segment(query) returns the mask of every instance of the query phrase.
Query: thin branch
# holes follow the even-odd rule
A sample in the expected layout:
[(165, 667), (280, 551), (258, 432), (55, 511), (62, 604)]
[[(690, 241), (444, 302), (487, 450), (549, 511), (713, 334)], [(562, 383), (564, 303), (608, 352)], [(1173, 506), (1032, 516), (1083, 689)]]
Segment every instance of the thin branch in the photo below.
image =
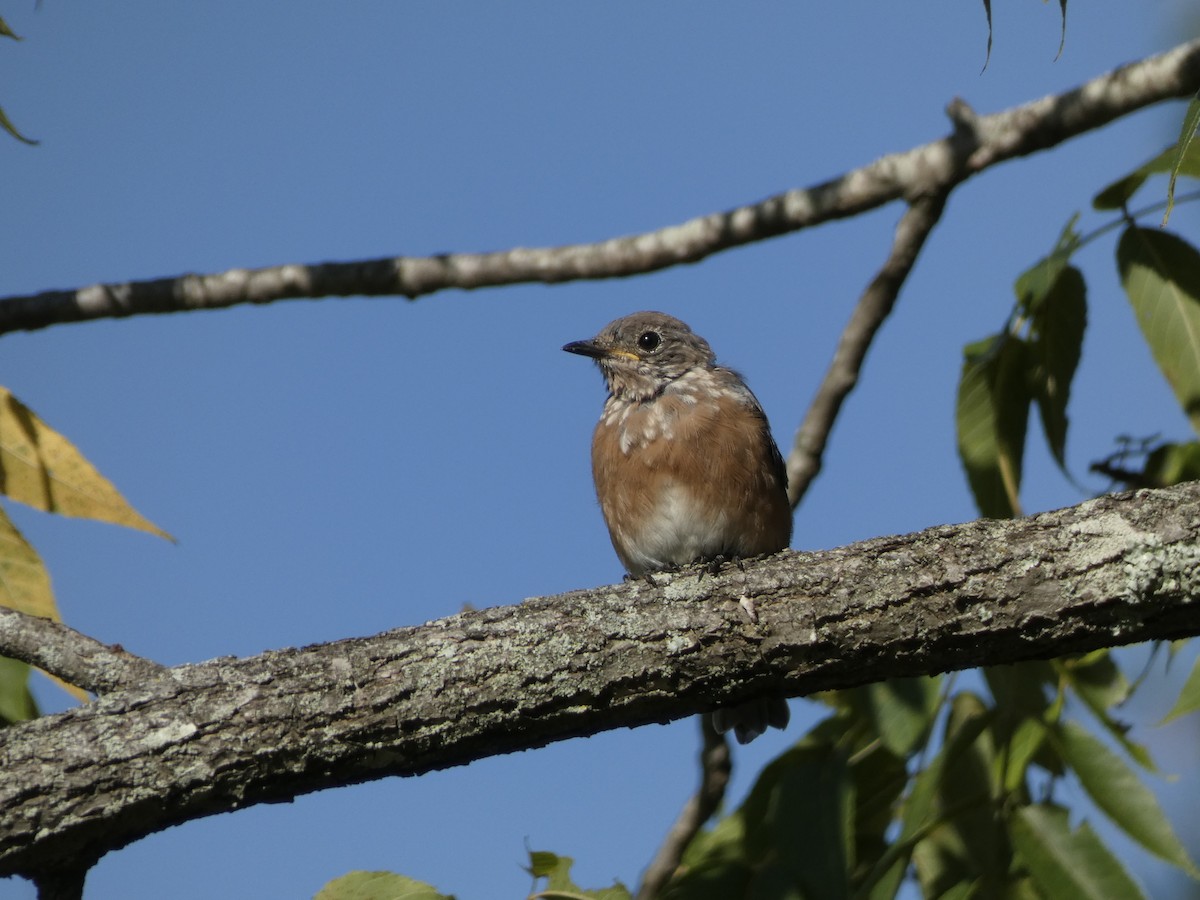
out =
[(0, 655), (22, 661), (54, 675), (71, 684), (97, 694), (135, 688), (161, 678), (166, 668), (145, 658), (133, 655), (118, 646), (110, 646), (78, 632), (65, 625), (45, 618), (28, 615), (5, 607), (0, 607)]
[[(484, 609), (371, 637), (171, 668), (165, 676), (75, 709), (0, 730), (0, 875), (41, 873), (97, 857), (172, 824), (325, 788), (395, 775), (412, 775), (609, 729), (674, 720), (770, 693), (795, 696), (893, 678), (1057, 656), (1132, 642), (1200, 635), (1200, 482), (1109, 497), (1026, 519), (977, 521), (815, 553), (786, 552), (714, 575), (698, 568), (622, 584)], [(759, 622), (747, 622), (739, 602), (752, 599)]]
[(842, 403), (857, 383), (864, 359), (878, 330), (891, 311), (899, 293), (928, 236), (940, 218), (950, 188), (944, 188), (921, 196), (912, 202), (898, 224), (893, 244), (888, 258), (862, 295), (840, 338), (828, 370), (795, 437), (787, 462), (789, 497), (794, 507), (798, 505), (813, 480), (820, 471), (824, 451)]
[(687, 802), (643, 875), (635, 900), (654, 900), (677, 871), (685, 851), (702, 827), (718, 810), (723, 802), (731, 771), (731, 753), (726, 737), (712, 727), (710, 716), (699, 716), (703, 744), (700, 756), (701, 783), (696, 793)]
[(879, 160), (821, 184), (778, 194), (763, 201), (645, 233), (587, 244), (481, 253), (455, 253), (309, 265), (295, 264), (60, 290), (0, 299), (0, 333), (92, 319), (226, 307), (247, 303), (330, 296), (405, 296), (411, 299), (448, 288), (469, 289), (528, 282), (546, 283), (630, 276), (697, 261), (718, 252), (867, 211), (895, 200), (925, 193), (931, 185), (954, 185), (998, 162), (1047, 149), (1146, 106), (1195, 93), (1200, 86), (1200, 44), (1198, 40), (1109, 72), (1075, 89), (977, 119), (947, 137)]

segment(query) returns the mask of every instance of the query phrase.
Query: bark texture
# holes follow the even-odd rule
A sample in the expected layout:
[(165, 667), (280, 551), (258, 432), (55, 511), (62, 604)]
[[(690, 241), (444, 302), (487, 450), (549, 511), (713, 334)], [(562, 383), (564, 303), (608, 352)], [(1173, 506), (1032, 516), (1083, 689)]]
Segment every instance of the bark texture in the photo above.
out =
[[(370, 637), (160, 670), (140, 686), (118, 689), (87, 706), (0, 731), (0, 875), (45, 873), (67, 865), (76, 867), (172, 823), (334, 786), (394, 775), (410, 775), (608, 729), (669, 721), (769, 691), (798, 695), (889, 678), (1054, 656), (1138, 641), (1200, 634), (1200, 484), (1107, 497), (1068, 509), (1012, 521), (980, 521), (814, 553), (787, 552), (713, 575), (694, 570), (476, 611)], [(743, 607), (752, 599), (757, 621)], [(0, 654), (8, 650), (0, 628)]]

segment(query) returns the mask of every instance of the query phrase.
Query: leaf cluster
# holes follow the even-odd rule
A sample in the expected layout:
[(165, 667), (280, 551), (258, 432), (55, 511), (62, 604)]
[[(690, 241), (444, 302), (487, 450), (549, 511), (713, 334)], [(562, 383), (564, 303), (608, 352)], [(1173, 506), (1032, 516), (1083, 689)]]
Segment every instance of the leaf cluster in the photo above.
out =
[[(977, 506), (983, 516), (1006, 517), (1021, 515), (1019, 492), (1030, 411), (1036, 406), (1047, 447), (1060, 469), (1070, 478), (1065, 456), (1069, 422), (1067, 411), (1072, 382), (1081, 357), (1087, 322), (1087, 290), (1083, 273), (1071, 261), (1077, 250), (1119, 226), (1122, 230), (1115, 249), (1118, 274), (1147, 345), (1196, 433), (1200, 436), (1200, 251), (1181, 236), (1140, 224), (1139, 213), (1129, 212), (1128, 203), (1151, 175), (1171, 173), (1171, 178), (1200, 178), (1200, 147), (1187, 139), (1102, 189), (1092, 201), (1096, 211), (1118, 210), (1121, 217), (1084, 236), (1077, 231), (1078, 213), (1067, 223), (1051, 251), (1018, 277), (1014, 286), (1016, 300), (1002, 327), (994, 334), (966, 345), (958, 387), (956, 421), (959, 456)], [(1127, 485), (1162, 487), (1200, 476), (1200, 443), (1138, 443), (1123, 437), (1117, 452), (1091, 468)], [(1130, 458), (1144, 458), (1140, 470), (1128, 468)]]
[[(906, 679), (821, 695), (829, 715), (763, 770), (743, 804), (695, 837), (661, 896), (665, 900), (723, 900), (730, 897), (889, 900), (914, 881), (923, 896), (933, 898), (1140, 898), (1146, 895), (1088, 821), (1077, 817), (1056, 797), (1065, 779), (1072, 778), (1110, 822), (1147, 851), (1195, 877), (1200, 875), (1142, 776), (1158, 773), (1145, 747), (1131, 740), (1115, 711), (1135, 690), (1105, 649), (1085, 656), (986, 669), (977, 688), (959, 689), (955, 676)], [(535, 882), (529, 898), (589, 898), (593, 900), (630, 900), (632, 893), (619, 882), (602, 889), (583, 889), (571, 879), (571, 858), (534, 850), (528, 869)], [(342, 894), (333, 886), (377, 884), (382, 873), (353, 873), (328, 885), (319, 897), (379, 898), (406, 895), (371, 890)], [(1200, 706), (1200, 678), (1193, 676), (1171, 715), (1178, 715)], [(1064, 712), (1085, 709), (1098, 727), (1099, 735)], [(412, 897), (440, 897), (432, 887), (422, 884)]]
[[(1154, 770), (1145, 748), (1129, 741), (1111, 709), (1126, 699), (1131, 688), (1105, 650), (1082, 658), (1024, 664), (985, 670), (982, 690), (954, 690), (954, 677), (915, 679), (869, 686), (824, 697), (834, 712), (791, 750), (767, 767), (742, 807), (696, 841), (664, 896), (677, 900), (724, 897), (834, 897), (879, 900), (896, 896), (907, 878), (915, 879), (925, 897), (1011, 896), (1018, 897), (1141, 897), (1141, 890), (1085, 820), (1073, 826), (1067, 809), (1055, 801), (1055, 786), (1071, 772), (1098, 808), (1145, 849), (1193, 874), (1196, 870), (1136, 769)], [(1070, 699), (1089, 709), (1123, 753), (1062, 714)]]

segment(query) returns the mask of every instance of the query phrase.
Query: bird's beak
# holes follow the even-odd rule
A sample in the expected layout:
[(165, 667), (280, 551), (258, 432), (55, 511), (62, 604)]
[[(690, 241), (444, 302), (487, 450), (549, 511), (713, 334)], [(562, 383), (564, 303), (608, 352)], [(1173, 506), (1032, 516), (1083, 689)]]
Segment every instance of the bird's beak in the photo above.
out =
[(574, 341), (563, 346), (562, 350), (572, 353), (589, 357), (598, 360), (617, 358), (624, 358), (637, 361), (639, 357), (629, 352), (599, 345), (593, 338), (588, 340)]
[(608, 354), (593, 340), (581, 340), (568, 343), (562, 347), (563, 351), (585, 356), (596, 359), (599, 359)]

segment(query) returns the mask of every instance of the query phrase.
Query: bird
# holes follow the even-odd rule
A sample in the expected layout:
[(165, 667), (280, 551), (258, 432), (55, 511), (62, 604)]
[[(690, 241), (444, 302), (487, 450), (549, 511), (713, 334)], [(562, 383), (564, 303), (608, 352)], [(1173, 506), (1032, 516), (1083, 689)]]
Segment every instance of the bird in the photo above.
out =
[[(792, 535), (792, 510), (787, 494), (786, 468), (761, 405), (737, 371), (718, 365), (708, 342), (675, 317), (658, 311), (640, 311), (612, 321), (593, 338), (566, 343), (562, 350), (595, 360), (603, 376), (608, 394), (593, 436), (591, 457), (596, 494), (617, 556), (630, 576), (638, 577), (695, 563), (749, 558), (787, 549)], [(721, 733), (732, 729), (739, 743), (746, 744), (770, 727), (786, 728), (790, 712), (783, 697), (768, 696), (713, 713), (712, 724)]]

